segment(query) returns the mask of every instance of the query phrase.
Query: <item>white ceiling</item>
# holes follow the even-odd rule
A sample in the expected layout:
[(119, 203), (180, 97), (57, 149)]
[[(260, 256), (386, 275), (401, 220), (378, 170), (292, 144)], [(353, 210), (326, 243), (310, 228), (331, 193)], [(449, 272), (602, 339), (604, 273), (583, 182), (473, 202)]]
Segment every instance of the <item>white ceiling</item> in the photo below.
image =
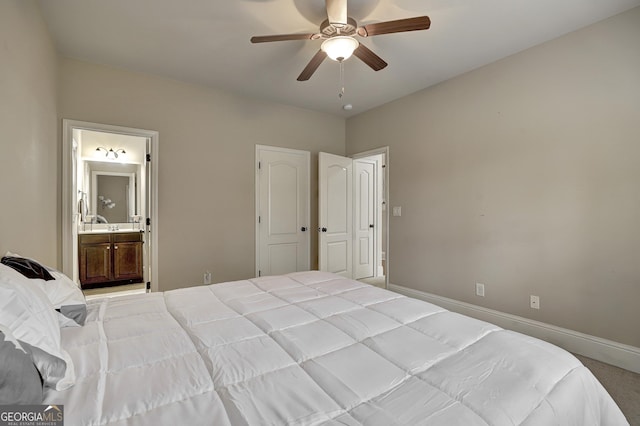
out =
[[(339, 82), (339, 65), (327, 59), (308, 82), (299, 82), (295, 79), (319, 48), (321, 41), (289, 41), (259, 44), (250, 44), (251, 35), (261, 35), (316, 32), (321, 21), (327, 17), (323, 0), (40, 0), (44, 17), (61, 54), (86, 61), (154, 74), (188, 82), (219, 88), (248, 96), (348, 117), (380, 105), (640, 5), (638, 0), (349, 0), (348, 12), (360, 25), (423, 15), (430, 16), (432, 23), (430, 30), (377, 36), (359, 40), (389, 63), (387, 68), (376, 73), (354, 57), (345, 62), (346, 93), (342, 100), (338, 98)], [(353, 111), (344, 111), (341, 107), (346, 103), (353, 104)]]

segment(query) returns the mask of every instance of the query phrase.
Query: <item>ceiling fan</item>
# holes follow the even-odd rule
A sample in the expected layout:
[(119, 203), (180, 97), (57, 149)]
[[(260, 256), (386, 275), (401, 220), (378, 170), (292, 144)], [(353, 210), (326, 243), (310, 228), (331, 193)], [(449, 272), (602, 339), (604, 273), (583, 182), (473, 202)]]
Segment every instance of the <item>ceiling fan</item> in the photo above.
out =
[(318, 33), (289, 34), (260, 36), (251, 37), (251, 43), (257, 43), (296, 40), (324, 40), (319, 51), (314, 56), (298, 77), (297, 81), (306, 81), (310, 78), (327, 56), (336, 61), (341, 62), (349, 58), (352, 54), (361, 60), (375, 71), (379, 71), (388, 65), (383, 59), (355, 39), (355, 36), (364, 37), (386, 34), (430, 29), (430, 20), (428, 16), (424, 16), (370, 24), (359, 27), (354, 19), (347, 16), (347, 0), (326, 0), (326, 9), (328, 18), (322, 22)]

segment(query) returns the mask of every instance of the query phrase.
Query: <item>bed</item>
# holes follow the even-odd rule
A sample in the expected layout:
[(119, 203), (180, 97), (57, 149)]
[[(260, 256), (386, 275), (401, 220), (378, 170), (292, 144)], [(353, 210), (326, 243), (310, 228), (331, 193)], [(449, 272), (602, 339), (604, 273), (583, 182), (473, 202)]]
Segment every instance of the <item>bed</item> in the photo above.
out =
[(157, 293), (88, 301), (85, 326), (62, 328), (61, 343), (75, 363), (75, 385), (65, 391), (47, 390), (45, 404), (64, 404), (67, 425), (314, 425), (628, 425), (620, 410), (592, 374), (571, 354), (550, 344), (401, 295), (327, 273), (303, 272)]

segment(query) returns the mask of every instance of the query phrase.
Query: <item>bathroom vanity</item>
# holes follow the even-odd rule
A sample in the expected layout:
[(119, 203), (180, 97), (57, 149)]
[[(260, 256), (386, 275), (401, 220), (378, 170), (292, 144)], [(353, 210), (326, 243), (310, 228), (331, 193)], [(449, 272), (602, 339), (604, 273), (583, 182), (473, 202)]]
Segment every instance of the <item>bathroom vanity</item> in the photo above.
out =
[(132, 231), (108, 232), (99, 232), (79, 233), (78, 238), (79, 278), (83, 289), (96, 287), (143, 282), (143, 233)]

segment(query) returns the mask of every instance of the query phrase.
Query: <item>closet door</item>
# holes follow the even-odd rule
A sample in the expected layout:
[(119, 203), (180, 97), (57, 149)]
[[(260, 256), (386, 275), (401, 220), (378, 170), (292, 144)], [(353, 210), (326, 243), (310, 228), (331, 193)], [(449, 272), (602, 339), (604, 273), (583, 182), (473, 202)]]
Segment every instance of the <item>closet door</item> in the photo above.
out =
[(257, 207), (256, 228), (257, 245), (256, 250), (256, 276), (277, 275), (299, 271), (309, 270), (310, 260), (309, 211), (310, 201), (310, 152), (263, 146), (258, 146), (256, 152), (257, 165), (256, 190), (256, 203)]

